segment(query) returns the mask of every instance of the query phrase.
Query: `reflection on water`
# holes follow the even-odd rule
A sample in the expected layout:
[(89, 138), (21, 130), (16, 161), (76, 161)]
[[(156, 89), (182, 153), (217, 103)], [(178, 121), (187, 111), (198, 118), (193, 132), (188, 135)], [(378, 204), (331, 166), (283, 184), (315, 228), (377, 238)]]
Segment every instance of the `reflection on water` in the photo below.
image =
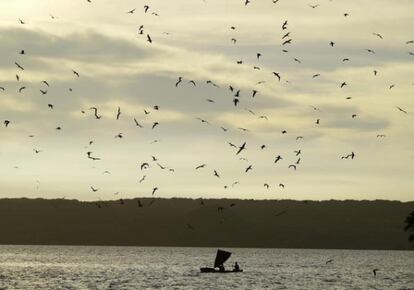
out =
[[(291, 249), (226, 249), (234, 252), (227, 264), (229, 268), (237, 260), (245, 272), (224, 274), (201, 274), (198, 269), (202, 266), (212, 266), (216, 249), (208, 248), (166, 248), (130, 247), (12, 246), (0, 246), (0, 289), (212, 289), (388, 289), (414, 289), (414, 252), (398, 251), (311, 250)], [(371, 271), (375, 268), (380, 269), (375, 277)], [(330, 258), (334, 261), (326, 263)]]

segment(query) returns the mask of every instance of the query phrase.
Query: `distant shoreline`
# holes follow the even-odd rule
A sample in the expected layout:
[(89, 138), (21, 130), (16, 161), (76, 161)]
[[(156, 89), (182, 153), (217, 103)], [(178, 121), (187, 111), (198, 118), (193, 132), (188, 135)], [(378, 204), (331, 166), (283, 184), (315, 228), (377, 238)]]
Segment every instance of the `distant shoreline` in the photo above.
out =
[(48, 199), (6, 198), (0, 200), (0, 245), (93, 246), (185, 247), (312, 249), (362, 250), (414, 250), (413, 246), (408, 242), (408, 234), (403, 231), (405, 217), (414, 209), (414, 202), (378, 200), (372, 201), (339, 200), (319, 201), (224, 199), (146, 198), (106, 201), (84, 202), (66, 199)]
[(336, 248), (282, 248), (260, 247), (234, 247), (212, 246), (160, 246), (138, 245), (96, 245), (92, 244), (88, 245), (79, 244), (1, 244), (0, 242), (0, 247), (32, 247), (30, 246), (38, 247), (36, 246), (43, 247), (90, 247), (129, 248), (194, 248), (194, 249), (198, 248), (207, 249), (205, 248), (235, 250), (240, 249), (252, 249), (275, 250), (312, 250), (319, 251), (317, 250), (348, 251), (376, 251), (385, 252), (389, 251), (406, 252), (410, 252), (414, 251), (414, 248), (410, 249), (358, 249)]
[(135, 200), (139, 199), (148, 200), (156, 199), (171, 200), (191, 200), (195, 201), (200, 200), (220, 200), (227, 201), (225, 200), (238, 201), (283, 201), (306, 202), (348, 202), (346, 201), (355, 202), (375, 202), (380, 201), (389, 202), (414, 203), (414, 199), (412, 200), (401, 200), (379, 199), (296, 199), (292, 198), (278, 199), (268, 199), (264, 198), (260, 199), (246, 198), (237, 198), (223, 197), (211, 198), (197, 197), (193, 198), (189, 197), (178, 197), (174, 196), (168, 197), (142, 196), (131, 198), (123, 198), (119, 197), (111, 199), (95, 200), (97, 199), (85, 200), (74, 198), (68, 198), (64, 197), (58, 198), (32, 197), (27, 197), (23, 196), (21, 197), (1, 197), (0, 202), (4, 200), (27, 200), (64, 201), (74, 201), (87, 203), (100, 202), (115, 202), (121, 199), (128, 200)]

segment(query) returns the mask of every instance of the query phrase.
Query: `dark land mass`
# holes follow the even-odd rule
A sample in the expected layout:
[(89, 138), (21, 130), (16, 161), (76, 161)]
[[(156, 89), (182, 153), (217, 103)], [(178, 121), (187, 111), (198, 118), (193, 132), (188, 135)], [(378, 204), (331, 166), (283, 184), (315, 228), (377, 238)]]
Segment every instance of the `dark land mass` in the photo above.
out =
[(76, 200), (54, 199), (0, 199), (0, 244), (94, 245), (151, 246), (253, 247), (284, 248), (366, 249), (408, 250), (414, 248), (408, 241), (408, 234), (403, 231), (405, 218), (414, 208), (414, 202), (385, 201), (381, 200), (371, 201), (334, 201), (255, 200), (205, 199), (202, 204), (201, 199), (159, 199), (143, 198), (139, 200), (142, 206), (140, 207), (137, 199), (119, 201), (80, 202)]

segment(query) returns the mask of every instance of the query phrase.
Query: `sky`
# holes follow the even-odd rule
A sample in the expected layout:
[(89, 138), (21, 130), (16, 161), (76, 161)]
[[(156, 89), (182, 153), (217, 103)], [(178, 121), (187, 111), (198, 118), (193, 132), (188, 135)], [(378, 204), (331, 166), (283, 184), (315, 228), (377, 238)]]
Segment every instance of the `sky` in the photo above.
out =
[[(291, 1), (253, 0), (246, 6), (243, 0), (182, 0), (172, 1), (150, 0), (90, 0), (16, 0), (0, 2), (0, 88), (0, 154), (0, 198), (73, 198), (84, 200), (131, 198), (149, 196), (164, 197), (271, 199), (386, 199), (408, 201), (414, 199), (414, 46), (413, 19), (414, 2), (410, 0), (347, 0)], [(90, 107), (96, 107), (102, 119), (96, 119)], [(245, 142), (247, 148), (237, 155), (237, 148)], [(148, 163), (148, 169), (141, 169), (142, 163)], [(343, 158), (354, 152), (355, 158)], [(122, 114), (116, 119), (119, 106)], [(135, 126), (134, 117), (142, 127)], [(279, 154), (283, 159), (274, 162)], [(280, 74), (280, 82), (273, 72)], [(176, 86), (179, 76), (183, 81)], [(205, 163), (205, 168), (194, 169)], [(150, 6), (145, 14), (144, 5)]]

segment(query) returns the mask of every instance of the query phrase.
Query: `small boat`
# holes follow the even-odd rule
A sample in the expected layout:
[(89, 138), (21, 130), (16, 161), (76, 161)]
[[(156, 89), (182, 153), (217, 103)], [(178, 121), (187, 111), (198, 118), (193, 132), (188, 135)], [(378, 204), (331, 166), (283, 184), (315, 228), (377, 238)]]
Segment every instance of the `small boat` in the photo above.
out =
[(231, 270), (226, 270), (220, 269), (220, 265), (222, 265), (230, 258), (231, 254), (231, 252), (229, 252), (218, 249), (217, 252), (214, 264), (214, 268), (208, 267), (204, 267), (200, 268), (201, 273), (232, 273), (243, 272), (243, 270), (242, 269), (236, 270), (235, 269)]

